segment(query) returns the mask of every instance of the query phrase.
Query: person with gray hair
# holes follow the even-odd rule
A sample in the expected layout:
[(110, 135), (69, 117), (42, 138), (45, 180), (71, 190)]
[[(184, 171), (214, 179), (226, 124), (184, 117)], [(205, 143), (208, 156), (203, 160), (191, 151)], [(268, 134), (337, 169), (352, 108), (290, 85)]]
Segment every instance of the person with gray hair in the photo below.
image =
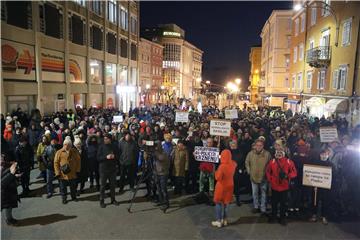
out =
[(67, 204), (67, 186), (70, 186), (70, 191), (71, 197), (73, 201), (77, 201), (76, 194), (76, 188), (77, 176), (80, 171), (81, 167), (80, 156), (79, 152), (74, 148), (72, 148), (72, 142), (69, 138), (65, 138), (63, 144), (63, 148), (57, 151), (55, 155), (54, 161), (54, 165), (55, 175), (59, 180), (60, 186), (60, 190), (63, 204)]

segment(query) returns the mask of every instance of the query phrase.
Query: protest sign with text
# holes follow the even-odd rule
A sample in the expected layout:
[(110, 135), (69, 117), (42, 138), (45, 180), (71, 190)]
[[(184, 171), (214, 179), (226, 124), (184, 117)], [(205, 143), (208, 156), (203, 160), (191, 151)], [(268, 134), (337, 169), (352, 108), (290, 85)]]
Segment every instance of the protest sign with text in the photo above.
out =
[(214, 147), (205, 147), (195, 146), (194, 154), (196, 162), (197, 161), (205, 162), (218, 163), (219, 161), (219, 149)]
[(231, 122), (226, 120), (211, 120), (210, 123), (210, 135), (217, 136), (230, 136), (231, 128)]
[(332, 168), (327, 166), (312, 165), (308, 164), (304, 164), (303, 171), (303, 177), (302, 182), (303, 180), (303, 185), (312, 187), (319, 188), (331, 189), (332, 173)]
[(189, 120), (189, 114), (188, 112), (176, 111), (175, 122), (180, 122), (187, 123)]
[(338, 135), (337, 128), (335, 127), (320, 127), (320, 141), (324, 143), (329, 142), (330, 142), (338, 140)]
[(237, 119), (238, 117), (238, 113), (237, 109), (226, 109), (225, 112), (225, 119)]

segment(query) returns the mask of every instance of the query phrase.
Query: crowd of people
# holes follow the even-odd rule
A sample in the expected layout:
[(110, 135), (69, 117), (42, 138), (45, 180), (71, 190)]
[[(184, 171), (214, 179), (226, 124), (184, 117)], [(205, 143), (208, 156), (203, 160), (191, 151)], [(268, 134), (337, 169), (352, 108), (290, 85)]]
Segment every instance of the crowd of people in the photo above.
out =
[[(272, 223), (278, 219), (281, 224), (286, 225), (286, 216), (306, 216), (310, 213), (309, 220), (314, 222), (320, 219), (325, 224), (330, 220), (334, 221), (346, 216), (360, 216), (360, 195), (357, 187), (360, 180), (360, 126), (350, 127), (345, 118), (329, 117), (315, 118), (302, 114), (279, 110), (272, 110), (266, 107), (238, 109), (238, 118), (231, 120), (231, 133), (229, 137), (210, 136), (210, 119), (225, 119), (224, 111), (213, 107), (202, 108), (201, 112), (185, 109), (189, 114), (189, 121), (185, 123), (175, 122), (175, 114), (181, 107), (160, 104), (152, 107), (135, 108), (126, 113), (112, 109), (79, 109), (53, 113), (49, 116), (41, 116), (39, 110), (33, 110), (29, 116), (20, 109), (10, 114), (1, 115), (1, 209), (5, 211), (6, 223), (15, 226), (17, 222), (12, 214), (12, 209), (17, 207), (19, 199), (30, 194), (30, 172), (35, 169), (46, 184), (47, 198), (52, 198), (54, 193), (54, 182), (58, 181), (62, 204), (68, 204), (68, 186), (72, 202), (77, 200), (87, 187), (99, 192), (99, 203), (101, 208), (105, 208), (106, 190), (110, 190), (111, 204), (118, 205), (115, 192), (124, 193), (126, 184), (135, 195), (140, 179), (144, 181), (148, 199), (155, 202), (161, 210), (166, 211), (170, 205), (168, 190), (173, 191), (172, 197), (177, 197), (183, 194), (194, 194), (198, 197), (205, 196), (210, 199), (209, 204), (215, 205), (216, 219), (211, 224), (216, 227), (227, 226), (228, 205), (234, 201), (239, 208), (244, 203), (239, 195), (244, 192), (252, 193), (252, 213), (267, 216)], [(314, 188), (302, 185), (303, 169), (304, 163), (332, 167), (332, 180), (331, 189), (317, 189), (317, 194), (315, 199)], [(196, 161), (194, 153), (195, 146), (217, 147), (221, 153), (219, 163)], [(325, 126), (337, 127), (339, 137), (328, 144), (320, 142), (319, 128)], [(120, 121), (114, 121), (114, 116), (122, 116)], [(21, 194), (17, 193), (18, 184), (22, 190)]]

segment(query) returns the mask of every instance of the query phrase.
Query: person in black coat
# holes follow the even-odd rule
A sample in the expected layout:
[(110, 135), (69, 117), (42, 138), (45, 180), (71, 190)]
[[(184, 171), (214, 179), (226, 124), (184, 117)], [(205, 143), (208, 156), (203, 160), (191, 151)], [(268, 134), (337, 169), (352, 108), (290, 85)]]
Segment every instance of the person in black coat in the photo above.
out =
[(234, 141), (234, 140), (230, 142), (230, 149), (232, 156), (232, 161), (233, 159), (236, 163), (237, 164), (236, 169), (234, 175), (234, 193), (236, 200), (236, 202), (237, 206), (241, 206), (240, 195), (240, 190), (241, 176), (243, 172), (245, 167), (245, 163), (243, 160), (242, 154), (239, 148), (238, 149), (237, 141)]
[(203, 146), (203, 143), (198, 133), (196, 132), (190, 137), (188, 137), (188, 141), (186, 141), (186, 146), (188, 151), (189, 159), (189, 169), (185, 177), (185, 188), (187, 193), (194, 193), (198, 192), (198, 188), (199, 184), (197, 182), (200, 173), (199, 168), (200, 163), (199, 162), (195, 160), (194, 151), (196, 146)]
[(99, 146), (97, 154), (97, 158), (99, 162), (100, 186), (100, 207), (103, 208), (106, 206), (104, 202), (105, 196), (105, 190), (107, 181), (109, 180), (110, 188), (111, 203), (117, 206), (120, 203), (115, 200), (115, 191), (116, 179), (117, 165), (119, 156), (117, 146), (111, 143), (112, 138), (111, 134), (106, 133), (104, 136), (104, 143)]
[(32, 162), (33, 156), (34, 158), (34, 153), (32, 147), (28, 144), (28, 140), (25, 136), (21, 136), (19, 143), (15, 150), (15, 154), (16, 160), (18, 164), (21, 175), (21, 181), (22, 189), (23, 191), (21, 195), (23, 196), (27, 196), (30, 191), (29, 187), (30, 183), (30, 174)]
[(101, 189), (100, 188), (99, 181), (99, 163), (97, 160), (97, 154), (99, 143), (98, 145), (98, 140), (96, 135), (92, 135), (88, 137), (87, 144), (88, 165), (90, 180), (90, 188), (94, 188), (94, 179), (95, 181), (97, 190)]
[(5, 161), (5, 154), (2, 154), (1, 157), (1, 210), (5, 210), (5, 220), (8, 225), (17, 225), (17, 220), (13, 218), (12, 213), (13, 208), (18, 208), (18, 199), (19, 201), (17, 190), (17, 182), (16, 178), (17, 176), (16, 172), (17, 166), (17, 162), (9, 162), (7, 158)]

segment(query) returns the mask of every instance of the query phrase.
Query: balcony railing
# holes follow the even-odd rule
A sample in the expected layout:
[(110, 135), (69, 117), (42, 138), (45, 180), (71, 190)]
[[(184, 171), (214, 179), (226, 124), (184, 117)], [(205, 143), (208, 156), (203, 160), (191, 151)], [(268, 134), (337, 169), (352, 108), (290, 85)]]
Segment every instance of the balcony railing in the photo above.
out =
[(306, 62), (312, 67), (319, 68), (326, 67), (330, 64), (331, 56), (331, 50), (330, 46), (322, 46), (314, 48), (313, 48), (307, 51), (307, 53)]

